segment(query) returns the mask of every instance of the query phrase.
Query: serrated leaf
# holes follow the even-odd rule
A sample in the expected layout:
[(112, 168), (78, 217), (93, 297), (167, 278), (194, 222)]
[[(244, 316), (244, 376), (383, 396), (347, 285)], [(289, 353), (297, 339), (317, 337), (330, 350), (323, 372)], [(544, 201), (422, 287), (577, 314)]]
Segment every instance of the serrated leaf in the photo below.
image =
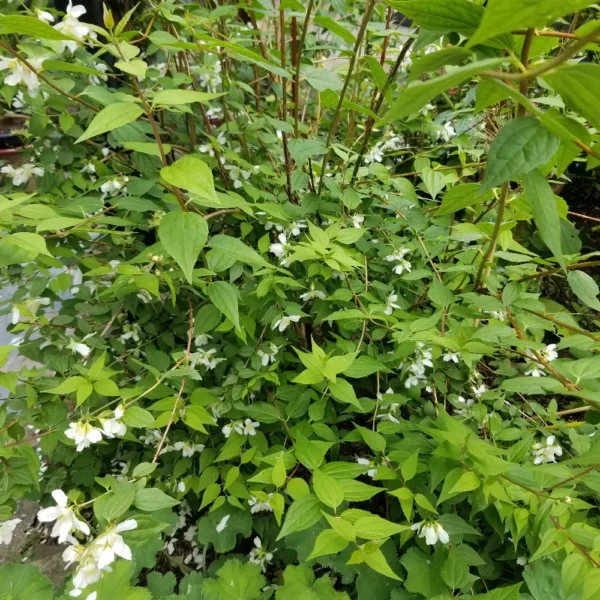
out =
[(277, 539), (278, 540), (293, 533), (307, 529), (316, 523), (321, 519), (321, 504), (316, 496), (310, 494), (299, 498), (292, 503), (287, 512), (285, 520)]
[(488, 156), (488, 165), (481, 188), (482, 192), (531, 171), (537, 167), (548, 162), (558, 149), (559, 138), (544, 127), (540, 120), (532, 117), (521, 117), (510, 121), (501, 129), (492, 142)]
[(212, 172), (206, 163), (201, 159), (199, 155), (190, 154), (182, 157), (177, 160), (171, 165), (163, 167), (160, 172), (161, 177), (168, 183), (179, 188), (189, 191), (218, 205), (220, 202), (215, 190)]
[(134, 506), (143, 511), (151, 512), (168, 508), (178, 505), (179, 501), (167, 495), (161, 490), (157, 488), (149, 488), (138, 490), (135, 494)]
[(2, 237), (3, 241), (7, 242), (25, 250), (35, 255), (40, 254), (51, 256), (52, 255), (47, 248), (45, 239), (41, 236), (39, 234), (27, 232), (18, 232)]
[(350, 541), (341, 536), (335, 531), (331, 529), (327, 529), (320, 533), (317, 538), (313, 549), (307, 560), (311, 560), (320, 556), (339, 553), (347, 547)]
[(350, 404), (362, 411), (362, 407), (357, 398), (352, 385), (343, 379), (337, 378), (335, 382), (329, 382), (329, 391), (334, 398), (340, 402)]
[(210, 284), (207, 289), (208, 295), (211, 301), (234, 325), (236, 329), (240, 329), (238, 302), (237, 290), (229, 283), (222, 281), (217, 281)]
[(493, 196), (492, 191), (483, 192), (479, 183), (467, 183), (454, 186), (447, 190), (443, 197), (442, 202), (435, 214), (438, 216), (448, 215), (473, 205), (487, 203)]
[(600, 311), (600, 301), (597, 296), (600, 292), (598, 285), (594, 279), (585, 272), (576, 270), (568, 271), (568, 276), (567, 278), (572, 290), (580, 300), (593, 309)]
[(270, 263), (264, 259), (253, 249), (239, 239), (235, 237), (227, 235), (214, 235), (210, 240), (208, 245), (212, 248), (217, 250), (226, 256), (240, 262), (259, 267), (271, 267)]
[(330, 476), (316, 469), (313, 473), (313, 480), (312, 482), (315, 493), (320, 501), (335, 510), (344, 501), (344, 493), (343, 488), (337, 480)]

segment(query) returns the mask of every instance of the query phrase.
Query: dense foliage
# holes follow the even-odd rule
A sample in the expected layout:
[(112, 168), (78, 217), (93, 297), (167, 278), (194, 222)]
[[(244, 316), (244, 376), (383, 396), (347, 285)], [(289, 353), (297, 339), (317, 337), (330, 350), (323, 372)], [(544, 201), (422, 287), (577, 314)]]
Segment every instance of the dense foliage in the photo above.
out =
[(204, 598), (210, 600), (413, 600), (460, 597), (484, 600), (591, 600), (600, 596), (600, 435), (600, 327), (595, 252), (582, 243), (559, 189), (600, 162), (600, 79), (598, 10), (588, 0), (365, 0), (142, 3), (119, 15), (105, 7), (103, 27), (88, 24), (83, 6), (69, 4), (66, 14), (50, 6), (2, 0), (0, 22), (0, 95), (4, 113), (19, 121), (20, 151), (0, 165), (0, 265), (13, 343), (0, 347), (3, 365), (17, 351), (23, 366), (0, 374), (8, 398), (0, 407), (0, 543), (9, 543), (20, 522), (13, 514), (20, 499), (40, 500), (39, 521), (51, 543), (66, 544), (62, 558), (74, 571), (58, 591), (31, 565), (0, 567), (0, 598), (40, 600), (78, 596), (87, 600)]

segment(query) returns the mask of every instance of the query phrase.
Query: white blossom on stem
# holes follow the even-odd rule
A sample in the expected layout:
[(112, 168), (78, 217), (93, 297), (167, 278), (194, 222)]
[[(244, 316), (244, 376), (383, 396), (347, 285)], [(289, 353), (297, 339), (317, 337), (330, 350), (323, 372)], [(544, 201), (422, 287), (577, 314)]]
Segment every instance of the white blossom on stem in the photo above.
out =
[(445, 544), (449, 543), (449, 536), (448, 534), (441, 524), (435, 521), (424, 521), (422, 522), (416, 523), (411, 526), (411, 530), (418, 531), (418, 536), (422, 538), (424, 537), (427, 545), (435, 545), (439, 541)]
[(560, 445), (555, 444), (555, 436), (553, 435), (547, 437), (543, 443), (537, 443), (533, 445), (534, 464), (537, 465), (545, 463), (556, 463), (556, 457), (562, 456), (563, 451)]
[(44, 176), (45, 171), (42, 167), (37, 167), (32, 163), (26, 163), (21, 166), (16, 168), (11, 165), (5, 165), (0, 170), (1, 173), (12, 178), (13, 185), (17, 186), (26, 184), (34, 176)]
[(102, 439), (102, 431), (86, 421), (80, 421), (76, 422), (70, 423), (69, 428), (65, 433), (65, 436), (73, 440), (76, 445), (76, 450), (80, 452), (93, 444), (99, 443)]
[(279, 332), (283, 332), (292, 323), (297, 323), (301, 317), (296, 315), (290, 316), (284, 316), (280, 319), (276, 321), (272, 327), (272, 329), (278, 328)]
[(249, 562), (257, 564), (261, 567), (262, 572), (266, 572), (266, 565), (272, 561), (273, 557), (273, 553), (263, 549), (262, 544), (262, 540), (257, 535), (254, 539), (255, 548), (253, 548), (249, 554)]
[(43, 522), (49, 522), (56, 521), (50, 535), (53, 537), (58, 537), (58, 542), (62, 544), (66, 541), (72, 531), (79, 531), (85, 535), (90, 535), (90, 528), (85, 522), (77, 518), (72, 508), (68, 507), (68, 499), (62, 490), (58, 489), (52, 492), (52, 496), (56, 503), (56, 506), (42, 509), (38, 512), (37, 517), (38, 521)]
[(13, 534), (18, 524), (22, 522), (22, 520), (18, 518), (8, 520), (0, 523), (0, 545), (4, 544), (6, 545), (10, 544), (12, 540)]

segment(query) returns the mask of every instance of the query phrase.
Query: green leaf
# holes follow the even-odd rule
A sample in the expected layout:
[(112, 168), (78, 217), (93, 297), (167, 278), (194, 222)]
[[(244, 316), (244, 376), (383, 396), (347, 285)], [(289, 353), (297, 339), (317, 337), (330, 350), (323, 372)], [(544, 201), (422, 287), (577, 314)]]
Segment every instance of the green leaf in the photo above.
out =
[(134, 469), (132, 474), (134, 478), (138, 478), (145, 477), (151, 474), (158, 467), (158, 463), (149, 463), (145, 462), (137, 465)]
[(10, 564), (0, 567), (0, 597), (12, 600), (50, 600), (54, 597), (52, 584), (50, 580), (40, 572), (38, 568), (32, 565), (16, 564)]
[(158, 236), (165, 249), (181, 268), (189, 283), (192, 283), (194, 266), (202, 249), (206, 242), (208, 235), (208, 226), (206, 221), (202, 216), (195, 213), (175, 210), (168, 213), (161, 219), (158, 231)]
[(105, 133), (134, 121), (144, 113), (143, 108), (137, 104), (128, 102), (117, 102), (106, 107), (97, 113), (83, 134), (76, 140), (76, 144), (101, 134)]
[(340, 481), (344, 490), (344, 496), (346, 501), (353, 502), (362, 502), (370, 499), (375, 495), (383, 491), (383, 488), (380, 488), (366, 484), (362, 482), (351, 479), (341, 479)]
[(266, 579), (262, 576), (260, 566), (253, 563), (247, 563), (243, 564), (237, 559), (230, 559), (217, 572), (217, 580), (209, 579), (205, 580), (202, 586), (203, 598), (223, 600), (257, 600), (261, 595), (261, 591), (266, 583)]
[(455, 552), (452, 551), (442, 566), (441, 573), (442, 578), (447, 585), (453, 590), (459, 589), (468, 583), (469, 579), (469, 571), (468, 566), (464, 560)]
[(45, 391), (49, 393), (62, 394), (68, 394), (76, 391), (84, 384), (88, 382), (84, 377), (80, 376), (75, 376), (67, 379), (57, 386)]
[(541, 238), (546, 245), (552, 252), (558, 263), (565, 269), (565, 266), (561, 244), (561, 230), (559, 214), (555, 198), (551, 187), (539, 170), (536, 169), (523, 175), (523, 182), (526, 195), (533, 213), (535, 223)]
[(522, 582), (509, 586), (499, 587), (486, 593), (470, 596), (471, 600), (518, 600), (523, 597), (519, 592)]
[(296, 163), (298, 168), (300, 168), (306, 163), (308, 159), (318, 155), (322, 155), (326, 152), (326, 147), (323, 142), (317, 139), (289, 139), (289, 151), (291, 156)]
[(278, 457), (275, 462), (272, 472), (272, 478), (273, 484), (277, 487), (282, 487), (286, 480), (286, 471), (283, 451)]
[[(127, 149), (160, 158), (161, 156), (160, 149), (157, 143), (149, 142), (123, 142), (122, 146)], [(165, 155), (171, 151), (171, 146), (168, 144), (163, 144), (163, 148)]]
[(356, 426), (366, 444), (375, 452), (383, 452), (386, 447), (386, 443), (385, 439), (382, 435), (375, 431), (358, 425)]
[(598, 285), (594, 279), (585, 272), (577, 270), (568, 271), (568, 276), (567, 278), (572, 290), (580, 300), (593, 309), (600, 311), (600, 301), (597, 296), (600, 292)]
[(179, 504), (179, 501), (167, 495), (161, 489), (155, 488), (139, 489), (135, 494), (134, 506), (143, 511), (150, 512), (170, 508)]
[(431, 283), (428, 292), (428, 297), (432, 302), (435, 305), (441, 308), (447, 307), (451, 305), (454, 299), (453, 295), (446, 285), (445, 285), (436, 278), (434, 278)]
[(419, 452), (417, 449), (413, 454), (402, 463), (401, 468), (401, 472), (402, 476), (405, 481), (409, 481), (413, 479), (417, 472), (418, 466), (418, 462)]
[(318, 15), (313, 20), (314, 24), (327, 29), (344, 40), (347, 44), (354, 44), (356, 41), (354, 34), (348, 29), (344, 27), (329, 17)]
[(543, 79), (558, 92), (569, 107), (586, 118), (596, 129), (600, 129), (600, 111), (598, 111), (598, 97), (600, 97), (600, 65), (589, 63), (581, 63), (563, 66), (544, 75)]
[(300, 463), (312, 470), (318, 469), (323, 462), (325, 456), (325, 452), (322, 447), (306, 438), (300, 434), (297, 434), (294, 444), (294, 449), (296, 457)]
[(412, 83), (402, 91), (383, 119), (383, 123), (388, 123), (416, 113), (432, 99), (448, 89), (460, 85), (474, 77), (482, 71), (496, 67), (501, 63), (503, 59), (488, 59), (475, 62), (456, 69), (449, 73), (424, 82)]
[(488, 0), (480, 26), (470, 40), (468, 45), (473, 46), (498, 35), (518, 29), (536, 27), (540, 28), (555, 21), (558, 17), (578, 11), (591, 4), (590, 0), (545, 0), (541, 2), (537, 0)]
[(456, 32), (471, 35), (479, 26), (484, 10), (479, 6), (468, 0), (407, 0), (405, 1), (389, 1), (388, 3), (415, 22), (424, 29), (431, 32), (440, 33)]
[[(464, 48), (460, 47), (449, 47), (433, 53), (427, 54), (413, 61), (410, 70), (410, 81), (417, 79), (422, 74), (436, 71), (447, 65), (458, 65), (471, 57), (472, 53)], [(474, 7), (474, 4), (468, 3)]]
[(313, 481), (312, 479), (313, 488), (319, 500), (331, 508), (335, 511), (339, 505), (344, 501), (344, 493), (342, 485), (334, 478), (316, 469), (313, 473)]
[(302, 531), (309, 528), (321, 519), (321, 504), (315, 495), (309, 495), (303, 496), (293, 502), (289, 508), (286, 515), (285, 521), (276, 540), (296, 532)]
[(182, 418), (186, 425), (194, 429), (203, 433), (208, 433), (204, 426), (205, 425), (216, 425), (214, 418), (211, 415), (204, 407), (196, 405), (191, 406), (187, 406), (184, 414)]
[(493, 198), (493, 194), (491, 191), (483, 192), (479, 183), (467, 183), (454, 186), (446, 191), (441, 204), (436, 212), (436, 216), (441, 216), (448, 215), (470, 206), (477, 204), (483, 204)]
[(286, 568), (284, 574), (284, 581), (285, 585), (279, 586), (276, 592), (276, 600), (349, 600), (349, 596), (344, 592), (335, 591), (331, 578), (325, 575), (315, 581), (315, 576), (312, 568), (304, 564), (296, 566), (291, 565)]
[(0, 35), (15, 33), (21, 35), (30, 35), (36, 38), (54, 40), (74, 40), (71, 36), (66, 35), (35, 17), (10, 15), (0, 16)]
[(335, 382), (329, 382), (329, 391), (334, 398), (340, 402), (350, 404), (362, 411), (362, 407), (358, 400), (351, 384), (341, 378), (337, 378)]
[[(198, 522), (198, 541), (203, 545), (212, 544), (216, 552), (221, 553), (230, 551), (236, 546), (238, 534), (246, 538), (252, 534), (252, 518), (249, 512), (226, 504), (202, 517)], [(221, 531), (217, 531), (216, 526), (221, 524), (225, 516), (229, 516), (224, 527)]]
[(442, 553), (436, 551), (432, 557), (413, 547), (406, 552), (402, 557), (401, 562), (407, 572), (407, 577), (404, 585), (408, 591), (415, 593), (421, 594), (427, 598), (433, 599), (437, 596), (441, 596), (447, 593), (448, 589), (441, 577)]
[(218, 205), (220, 202), (215, 190), (212, 172), (206, 163), (201, 159), (199, 155), (190, 154), (182, 157), (177, 160), (171, 165), (162, 168), (160, 172), (161, 177), (168, 183), (179, 188), (184, 189), (210, 201), (214, 202)]
[(341, 536), (335, 531), (331, 529), (326, 529), (319, 534), (315, 542), (313, 550), (307, 560), (311, 560), (320, 556), (339, 553), (347, 547), (350, 541)]
[(548, 162), (558, 149), (559, 138), (544, 127), (539, 119), (531, 117), (521, 117), (510, 121), (501, 129), (492, 142), (488, 156), (488, 165), (482, 185), (481, 190), (486, 191), (504, 182), (515, 178), (536, 168)]
[(350, 561), (355, 558), (355, 555), (359, 554), (361, 559), (368, 565), (377, 572), (387, 577), (400, 581), (402, 580), (391, 568), (379, 547), (375, 542), (368, 542), (362, 546), (360, 550), (355, 551)]
[(53, 255), (47, 250), (45, 239), (39, 234), (27, 232), (19, 232), (14, 234), (6, 235), (3, 240), (36, 255), (40, 254), (51, 256)]
[(208, 295), (211, 301), (234, 325), (236, 329), (240, 329), (237, 290), (229, 283), (222, 281), (217, 281), (208, 285), (207, 290)]
[(106, 76), (105, 72), (100, 71), (82, 65), (56, 60), (45, 60), (42, 64), (42, 68), (44, 71), (53, 70), (82, 73), (92, 75)]
[(153, 94), (152, 99), (154, 105), (160, 104), (167, 105), (175, 105), (188, 104), (196, 102), (202, 103), (206, 103), (211, 100), (224, 96), (226, 93), (213, 93), (199, 92), (194, 90), (178, 89), (171, 89), (169, 90), (162, 90)]
[(227, 235), (214, 235), (210, 240), (208, 245), (212, 248), (217, 250), (226, 256), (239, 262), (259, 267), (270, 267), (272, 266), (253, 249), (238, 238)]
[(107, 521), (113, 521), (128, 511), (134, 500), (136, 494), (134, 483), (125, 483), (116, 485), (114, 490), (106, 494), (99, 496), (94, 502), (94, 512), (97, 518), (101, 518)]
[(383, 539), (399, 533), (408, 530), (411, 526), (394, 523), (376, 515), (369, 515), (371, 516), (359, 518), (355, 523), (356, 535), (361, 538), (373, 540), (378, 539)]
[(122, 419), (125, 424), (130, 427), (139, 427), (144, 428), (153, 427), (155, 424), (155, 420), (150, 412), (138, 406), (129, 406), (125, 412)]
[(472, 471), (465, 471), (460, 477), (457, 482), (453, 485), (449, 492), (452, 495), (464, 492), (472, 491), (476, 489), (480, 486), (480, 481), (476, 474)]

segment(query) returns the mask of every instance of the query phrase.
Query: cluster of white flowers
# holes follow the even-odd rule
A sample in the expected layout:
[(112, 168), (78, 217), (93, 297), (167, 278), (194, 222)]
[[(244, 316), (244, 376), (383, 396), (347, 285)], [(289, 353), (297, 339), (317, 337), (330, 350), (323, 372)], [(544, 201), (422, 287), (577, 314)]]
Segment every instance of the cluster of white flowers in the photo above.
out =
[(87, 12), (86, 8), (82, 5), (77, 5), (73, 6), (72, 2), (69, 2), (66, 13), (63, 17), (62, 21), (54, 26), (58, 31), (75, 39), (76, 40), (65, 40), (61, 41), (61, 51), (64, 52), (67, 48), (72, 54), (76, 51), (80, 42), (84, 41), (87, 36), (95, 40), (97, 35), (87, 24), (79, 21), (79, 18)]
[(392, 315), (394, 310), (396, 309), (400, 309), (401, 307), (397, 304), (396, 303), (398, 300), (398, 295), (394, 293), (393, 293), (388, 296), (387, 301), (387, 305), (385, 311), (384, 311), (386, 315)]
[(111, 418), (105, 418), (99, 417), (101, 428), (96, 427), (86, 420), (82, 420), (75, 422), (69, 423), (69, 429), (65, 431), (65, 436), (71, 439), (75, 442), (77, 451), (81, 451), (89, 447), (93, 444), (99, 443), (102, 439), (103, 435), (107, 438), (121, 437), (125, 434), (127, 429), (125, 424), (121, 420), (124, 414), (125, 410), (123, 406), (117, 406)]
[(267, 550), (262, 547), (262, 541), (260, 537), (256, 536), (254, 539), (254, 544), (255, 548), (252, 549), (249, 554), (249, 562), (256, 564), (260, 566), (263, 573), (266, 571), (266, 565), (271, 562), (273, 558), (273, 553), (278, 549), (274, 549), (272, 552)]
[(273, 363), (277, 360), (277, 356), (279, 351), (279, 347), (271, 342), (269, 342), (268, 347), (263, 350), (262, 348), (257, 349), (256, 354), (260, 357), (262, 365), (266, 367), (271, 363)]
[(191, 547), (191, 551), (185, 556), (183, 561), (186, 566), (193, 562), (196, 566), (196, 569), (202, 568), (204, 561), (203, 554), (198, 545), (197, 538), (197, 525), (191, 525), (187, 526), (189, 520), (193, 520), (193, 514), (189, 505), (184, 498), (179, 507), (178, 520), (173, 527), (169, 534), (169, 538), (165, 544), (165, 548), (170, 556), (175, 552), (175, 547), (178, 541), (177, 532), (187, 527), (183, 534), (183, 540)]
[(418, 531), (418, 537), (425, 538), (426, 545), (435, 545), (439, 541), (445, 544), (449, 543), (450, 539), (448, 534), (439, 522), (433, 521), (422, 521), (424, 522), (415, 523), (411, 526), (411, 530)]
[[(198, 147), (199, 153), (208, 153), (210, 157), (215, 157), (215, 151), (213, 145), (209, 142), (202, 144)], [(220, 146), (224, 146), (227, 142), (227, 139), (224, 131), (220, 131), (217, 136), (216, 139)]]
[(448, 121), (439, 128), (437, 132), (437, 139), (441, 138), (444, 142), (448, 142), (456, 136), (456, 131), (451, 121)]
[(0, 523), (0, 545), (4, 544), (7, 545), (11, 543), (14, 531), (18, 525), (22, 520), (18, 518), (8, 520)]
[(26, 163), (16, 168), (11, 165), (5, 165), (0, 170), (1, 173), (12, 178), (13, 185), (18, 186), (27, 184), (33, 176), (44, 176), (45, 171), (42, 167), (38, 167), (31, 163)]
[(217, 93), (218, 89), (222, 82), (221, 74), (221, 65), (219, 61), (216, 61), (212, 67), (212, 71), (205, 71), (198, 76), (198, 81), (201, 87), (204, 88), (213, 93)]
[(555, 436), (553, 435), (547, 437), (543, 443), (537, 443), (533, 445), (534, 464), (537, 465), (545, 463), (552, 463), (556, 462), (556, 457), (562, 456), (563, 451), (560, 445), (555, 444)]
[(462, 408), (457, 409), (454, 414), (461, 416), (466, 417), (470, 415), (471, 409), (475, 402), (473, 399), (467, 399), (462, 396), (458, 396), (457, 401)]
[(244, 180), (249, 180), (252, 174), (252, 171), (245, 170), (236, 165), (225, 165), (225, 169), (228, 171), (229, 177), (233, 183), (234, 188), (238, 189), (242, 187)]
[(228, 439), (232, 432), (236, 432), (237, 434), (242, 435), (254, 436), (256, 434), (256, 430), (261, 423), (252, 421), (250, 418), (246, 418), (243, 422), (241, 421), (232, 421), (228, 424), (222, 427), (222, 431), (225, 437)]
[(74, 589), (69, 595), (76, 597), (82, 594), (81, 590), (99, 580), (103, 571), (110, 571), (110, 565), (118, 556), (127, 560), (132, 560), (131, 549), (126, 544), (119, 533), (137, 528), (137, 522), (132, 519), (127, 520), (106, 530), (95, 539), (91, 540), (84, 546), (73, 536), (71, 532), (78, 532), (86, 536), (90, 536), (90, 529), (86, 522), (80, 519), (75, 513), (74, 507), (69, 506), (68, 498), (62, 490), (58, 489), (51, 492), (56, 506), (41, 509), (37, 515), (37, 520), (43, 523), (55, 522), (50, 535), (58, 538), (59, 543), (69, 542), (70, 546), (63, 552), (63, 559), (68, 566), (76, 562), (79, 563), (73, 579)]
[(401, 248), (396, 250), (391, 254), (385, 257), (386, 262), (394, 262), (396, 263), (393, 268), (394, 273), (400, 275), (404, 272), (411, 272), (412, 267), (410, 262), (404, 258), (411, 250), (407, 248)]
[(408, 388), (419, 385), (420, 382), (426, 379), (425, 373), (426, 367), (433, 368), (432, 357), (432, 352), (431, 348), (427, 347), (421, 342), (417, 342), (417, 347), (415, 351), (413, 360), (407, 369), (410, 374), (405, 381), (405, 387)]
[(442, 358), (444, 362), (453, 362), (456, 364), (458, 364), (460, 360), (460, 352), (453, 352), (447, 351), (447, 352), (443, 354)]
[(124, 344), (128, 341), (131, 340), (137, 343), (141, 340), (139, 336), (141, 329), (138, 323), (133, 323), (131, 324), (127, 323), (123, 325), (123, 332), (118, 338), (120, 342)]
[(500, 321), (504, 321), (506, 318), (506, 313), (503, 311), (482, 311), (486, 314), (489, 314), (491, 317), (496, 319)]
[[(92, 350), (88, 345), (82, 342), (78, 342), (75, 338), (71, 338), (68, 343), (67, 348), (73, 352), (80, 355), (85, 359), (89, 356)], [(90, 337), (95, 334), (90, 334), (83, 338), (84, 341)]]
[(292, 315), (290, 316), (283, 316), (273, 324), (272, 329), (277, 329), (281, 332), (285, 331), (290, 324), (299, 322), (301, 317), (297, 315)]
[(360, 214), (355, 214), (351, 216), (351, 217), (353, 225), (355, 228), (361, 228), (363, 224), (365, 219), (364, 215)]
[(181, 452), (184, 457), (192, 457), (194, 454), (203, 452), (206, 447), (202, 444), (194, 444), (193, 442), (185, 441), (177, 441), (171, 446), (167, 446), (167, 451), (176, 451)]

